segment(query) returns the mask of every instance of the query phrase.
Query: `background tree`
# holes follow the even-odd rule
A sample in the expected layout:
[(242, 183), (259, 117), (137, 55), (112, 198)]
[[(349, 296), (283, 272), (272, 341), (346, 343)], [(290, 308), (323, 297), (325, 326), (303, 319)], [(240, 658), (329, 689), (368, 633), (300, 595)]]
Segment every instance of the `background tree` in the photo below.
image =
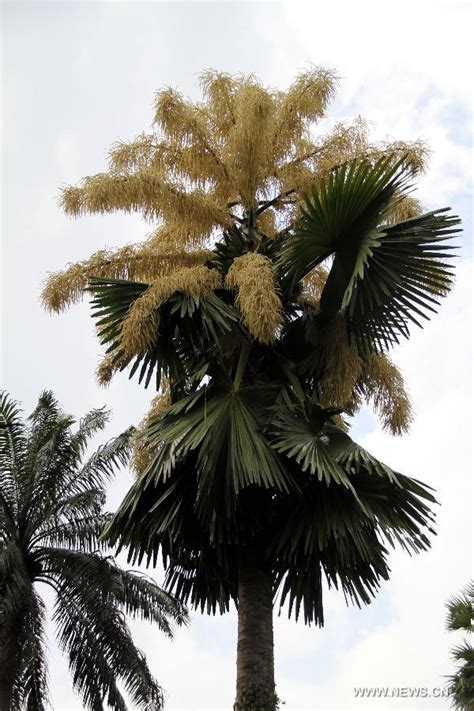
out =
[(168, 636), (172, 637), (172, 623), (180, 624), (186, 620), (183, 606), (175, 601), (149, 578), (139, 573), (122, 570), (111, 557), (99, 553), (105, 546), (98, 535), (111, 516), (102, 511), (105, 498), (104, 487), (116, 468), (128, 461), (131, 429), (104, 445), (85, 460), (84, 456), (90, 438), (103, 427), (108, 417), (104, 410), (92, 410), (80, 422), (76, 432), (71, 431), (75, 420), (61, 411), (51, 392), (44, 392), (28, 422), (23, 422), (17, 404), (4, 393), (0, 393), (0, 708), (5, 711), (46, 709), (48, 704), (46, 650), (45, 645), (45, 606), (36, 583), (46, 583), (56, 592), (53, 616), (60, 648), (67, 653), (75, 687), (82, 697), (85, 708), (97, 711), (106, 707), (122, 711), (127, 708), (117, 682), (122, 684), (137, 708), (160, 709), (163, 701), (162, 690), (150, 672), (143, 655), (134, 645), (123, 613), (154, 622)]
[[(456, 673), (449, 677), (449, 683), (452, 690), (452, 696), (453, 706), (460, 711), (468, 711), (474, 707), (474, 649), (469, 641), (465, 640), (452, 649), (452, 655), (458, 667)], [(457, 631), (462, 630), (470, 635), (474, 630), (474, 583), (472, 580), (465, 589), (458, 595), (453, 596), (447, 603), (448, 612), (446, 626), (449, 631)]]
[(210, 72), (202, 76), (206, 103), (193, 105), (171, 89), (158, 92), (154, 133), (111, 149), (109, 171), (64, 189), (61, 202), (69, 215), (120, 210), (137, 211), (160, 224), (143, 245), (100, 253), (49, 278), (42, 293), (46, 307), (59, 311), (91, 289), (101, 342), (107, 345), (107, 354), (99, 369), (99, 380), (106, 383), (115, 371), (127, 368), (148, 386), (153, 376), (159, 394), (145, 420), (134, 458), (140, 476), (106, 531), (112, 541), (129, 547), (129, 557), (155, 564), (161, 552), (166, 571), (165, 588), (201, 610), (225, 612), (233, 599), (238, 608), (237, 707), (274, 709), (276, 705), (273, 663), (272, 607), (277, 592), (297, 618), (302, 607), (305, 622), (323, 624), (322, 576), (357, 604), (368, 603), (387, 574), (387, 543), (416, 551), (426, 549), (432, 517), (426, 503), (435, 501), (427, 488), (380, 463), (351, 440), (341, 413), (355, 414), (363, 402), (371, 401), (389, 432), (406, 432), (412, 414), (402, 378), (387, 351), (431, 310), (452, 285), (449, 248), (442, 243), (456, 232), (457, 220), (443, 210), (423, 214), (410, 193), (410, 181), (423, 168), (426, 151), (422, 143), (372, 146), (361, 119), (315, 139), (314, 129), (335, 89), (334, 75), (322, 69), (300, 75), (287, 93), (266, 90), (252, 77), (236, 77)]

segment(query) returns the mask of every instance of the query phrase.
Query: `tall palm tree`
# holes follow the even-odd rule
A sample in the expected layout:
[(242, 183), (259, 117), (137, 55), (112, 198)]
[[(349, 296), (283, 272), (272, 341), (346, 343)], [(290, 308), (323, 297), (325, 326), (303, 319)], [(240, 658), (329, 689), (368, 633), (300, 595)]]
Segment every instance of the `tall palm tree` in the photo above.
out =
[[(474, 708), (474, 648), (469, 641), (465, 640), (452, 649), (452, 655), (458, 667), (456, 672), (448, 678), (452, 693), (453, 706), (460, 711), (469, 711)], [(449, 631), (457, 631), (462, 630), (470, 635), (474, 632), (474, 581), (471, 581), (468, 585), (460, 594), (452, 596), (447, 603), (448, 612), (446, 626)]]
[[(218, 286), (204, 296), (190, 296), (180, 290), (147, 312), (159, 322), (145, 351), (136, 356), (123, 358), (127, 329), (141, 307), (143, 319), (154, 285), (131, 281), (95, 280), (90, 283), (102, 337), (116, 357), (146, 378), (153, 372), (170, 380), (169, 405), (149, 417), (142, 439), (151, 459), (105, 531), (109, 541), (128, 548), (130, 559), (155, 563), (160, 553), (166, 570), (165, 588), (201, 610), (226, 612), (232, 599), (238, 608), (237, 686), (236, 708), (276, 708), (273, 658), (272, 609), (277, 592), (297, 619), (301, 609), (306, 622), (323, 623), (322, 577), (358, 605), (369, 602), (383, 580), (388, 579), (387, 548), (396, 544), (416, 552), (426, 549), (433, 516), (427, 505), (436, 501), (425, 485), (391, 470), (351, 440), (340, 414), (354, 411), (360, 398), (373, 396), (394, 431), (404, 416), (405, 396), (385, 350), (408, 333), (408, 324), (436, 306), (436, 296), (446, 291), (452, 275), (444, 260), (450, 249), (443, 244), (456, 230), (457, 221), (442, 210), (389, 226), (385, 219), (391, 203), (401, 195), (411, 172), (404, 163), (390, 158), (340, 168), (312, 195), (294, 233), (269, 240), (237, 227), (225, 234), (206, 265), (217, 274)], [(317, 300), (305, 293), (304, 278), (330, 256), (334, 257)]]
[(136, 708), (161, 709), (163, 700), (162, 690), (150, 672), (145, 658), (134, 644), (123, 613), (152, 621), (171, 638), (173, 623), (180, 624), (186, 619), (183, 607), (146, 576), (121, 569), (112, 558), (101, 553), (105, 546), (98, 536), (111, 516), (102, 511), (105, 497), (104, 485), (118, 466), (128, 462), (130, 430), (101, 447), (86, 459), (85, 454), (90, 438), (105, 426), (108, 415), (103, 409), (92, 410), (80, 422), (76, 431), (71, 430), (75, 420), (61, 411), (51, 392), (43, 392), (28, 422), (23, 422), (18, 405), (3, 391), (0, 395), (0, 707), (2, 711), (25, 709), (39, 711), (48, 707), (47, 670), (45, 644), (45, 607), (37, 583), (43, 583), (52, 587), (56, 594), (53, 616), (60, 648), (67, 653), (74, 684), (86, 708), (98, 711), (106, 707), (123, 711), (127, 706), (117, 682), (121, 683)]
[(204, 75), (207, 104), (191, 104), (171, 90), (158, 93), (156, 122), (165, 137), (145, 136), (112, 149), (110, 170), (63, 191), (63, 205), (69, 214), (135, 210), (162, 222), (144, 246), (99, 253), (50, 277), (42, 294), (47, 307), (58, 312), (90, 290), (100, 336), (108, 352), (98, 372), (102, 383), (125, 368), (147, 386), (153, 380), (158, 393), (136, 441), (135, 459), (139, 477), (105, 531), (109, 541), (128, 548), (130, 559), (155, 564), (161, 554), (166, 571), (165, 587), (183, 602), (211, 613), (238, 606), (238, 632), (236, 708), (274, 710), (277, 705), (274, 676), (272, 614), (275, 599), (309, 623), (323, 624), (323, 578), (357, 604), (368, 603), (389, 574), (387, 549), (397, 543), (411, 552), (428, 548), (434, 498), (426, 485), (391, 470), (352, 441), (343, 414), (354, 415), (364, 402), (371, 402), (388, 430), (397, 435), (407, 430), (412, 415), (403, 379), (387, 353), (403, 337), (409, 337), (409, 325), (428, 317), (451, 286), (450, 247), (444, 243), (456, 233), (459, 220), (443, 209), (424, 214), (410, 193), (410, 183), (423, 166), (423, 146), (400, 144), (370, 146), (362, 124), (339, 126), (322, 140), (314, 140), (314, 123), (323, 115), (335, 83), (331, 73), (317, 70), (299, 77), (287, 93), (267, 91), (252, 78)]

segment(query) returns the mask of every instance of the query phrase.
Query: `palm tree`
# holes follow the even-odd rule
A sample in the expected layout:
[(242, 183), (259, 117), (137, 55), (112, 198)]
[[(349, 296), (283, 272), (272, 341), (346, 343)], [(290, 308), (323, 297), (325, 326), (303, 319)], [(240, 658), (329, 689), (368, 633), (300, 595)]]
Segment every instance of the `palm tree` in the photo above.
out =
[(307, 623), (323, 624), (323, 578), (357, 605), (369, 603), (388, 573), (388, 548), (397, 544), (409, 551), (427, 550), (433, 517), (428, 506), (436, 501), (427, 487), (381, 463), (350, 439), (342, 414), (354, 415), (364, 402), (371, 402), (388, 431), (399, 435), (410, 425), (410, 403), (400, 374), (387, 352), (435, 307), (452, 284), (448, 241), (457, 231), (458, 219), (441, 210), (423, 214), (410, 193), (410, 182), (423, 166), (423, 146), (402, 144), (374, 147), (368, 143), (362, 124), (337, 128), (318, 142), (310, 128), (323, 113), (334, 86), (332, 74), (319, 70), (299, 77), (287, 93), (267, 91), (252, 78), (204, 75), (207, 104), (191, 105), (169, 89), (158, 94), (156, 121), (166, 137), (146, 136), (112, 149), (110, 171), (63, 191), (63, 205), (70, 214), (132, 209), (164, 222), (143, 246), (98, 254), (49, 278), (42, 295), (47, 307), (58, 312), (89, 289), (106, 358), (99, 368), (99, 379), (106, 383), (115, 372), (127, 369), (147, 386), (153, 378), (158, 393), (136, 439), (135, 459), (139, 477), (105, 531), (109, 542), (127, 547), (130, 559), (155, 565), (160, 554), (166, 570), (165, 589), (201, 611), (224, 613), (234, 601), (238, 611), (236, 708), (272, 710), (277, 707), (274, 676), (272, 614), (275, 599)]
[(61, 411), (51, 392), (43, 392), (28, 422), (23, 422), (18, 406), (4, 391), (0, 396), (0, 706), (3, 711), (26, 709), (37, 711), (48, 707), (47, 670), (45, 648), (45, 605), (36, 584), (44, 583), (52, 587), (56, 594), (53, 617), (59, 645), (67, 654), (75, 688), (82, 695), (84, 706), (95, 711), (108, 707), (122, 711), (127, 708), (117, 682), (121, 683), (137, 708), (161, 709), (163, 700), (162, 690), (150, 672), (144, 656), (134, 645), (123, 613), (152, 621), (171, 638), (173, 623), (181, 624), (186, 619), (183, 607), (144, 575), (120, 569), (112, 557), (100, 554), (105, 545), (98, 537), (111, 516), (103, 511), (104, 485), (118, 466), (128, 462), (130, 429), (101, 447), (85, 460), (84, 456), (90, 438), (105, 426), (109, 414), (102, 409), (91, 410), (80, 422), (76, 432), (71, 431), (75, 420)]
[[(448, 678), (452, 693), (453, 706), (460, 711), (470, 711), (474, 706), (474, 649), (468, 641), (464, 639), (463, 643), (453, 648), (452, 655), (458, 666), (457, 672)], [(471, 581), (461, 593), (450, 598), (447, 604), (448, 612), (446, 624), (448, 631), (454, 631), (462, 630), (470, 635), (474, 630), (474, 581)]]

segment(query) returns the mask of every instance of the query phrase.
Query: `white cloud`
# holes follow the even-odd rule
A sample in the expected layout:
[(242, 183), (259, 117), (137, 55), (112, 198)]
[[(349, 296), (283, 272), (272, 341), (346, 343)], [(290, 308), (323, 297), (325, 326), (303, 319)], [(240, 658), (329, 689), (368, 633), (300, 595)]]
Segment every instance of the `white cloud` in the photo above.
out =
[(324, 4), (300, 2), (282, 3), (282, 12), (269, 16), (264, 5), (259, 5), (257, 29), (262, 39), (272, 47), (262, 76), (269, 82), (285, 88), (291, 82), (297, 68), (304, 68), (311, 64), (332, 67), (340, 79), (339, 90), (328, 120), (321, 122), (322, 129), (329, 128), (335, 118), (349, 121), (360, 115), (370, 121), (371, 136), (376, 140), (425, 140), (432, 152), (429, 174), (420, 181), (420, 196), (427, 206), (444, 204), (461, 192), (472, 192), (472, 105), (470, 47), (471, 3), (437, 2), (397, 3), (395, 12), (381, 12), (379, 3), (363, 0), (359, 3), (337, 2)]

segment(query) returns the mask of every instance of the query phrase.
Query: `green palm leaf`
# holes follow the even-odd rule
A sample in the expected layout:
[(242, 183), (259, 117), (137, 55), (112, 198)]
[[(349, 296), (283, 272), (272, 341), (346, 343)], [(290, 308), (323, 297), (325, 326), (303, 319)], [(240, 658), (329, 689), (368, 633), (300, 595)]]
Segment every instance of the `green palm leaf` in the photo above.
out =
[[(247, 393), (256, 413), (258, 400), (269, 424), (259, 434), (287, 461), (283, 470), (292, 483), (291, 490), (273, 486), (266, 492), (262, 482), (248, 480), (232, 494), (233, 506), (226, 510), (225, 479), (232, 481), (231, 472), (225, 470), (233, 452), (240, 452), (226, 425), (226, 410), (231, 409), (226, 394), (215, 395), (209, 385), (172, 405), (148, 430), (148, 443), (159, 450), (152, 465), (134, 485), (104, 533), (112, 542), (128, 548), (131, 560), (147, 560), (155, 565), (160, 551), (167, 571), (166, 589), (202, 610), (226, 610), (237, 592), (239, 551), (245, 546), (266, 541), (268, 557), (273, 561), (275, 589), (281, 587), (281, 604), (288, 603), (290, 614), (303, 610), (306, 621), (322, 624), (322, 576), (333, 586), (341, 587), (347, 598), (359, 605), (369, 603), (388, 573), (388, 548), (397, 544), (412, 552), (429, 548), (427, 533), (433, 530), (433, 517), (427, 504), (436, 501), (428, 489), (415, 480), (400, 475), (359, 447), (348, 435), (330, 422), (335, 409), (323, 410), (311, 398), (296, 405), (257, 387), (237, 389), (241, 397)], [(220, 489), (203, 485), (201, 462), (217, 462)], [(237, 421), (257, 460), (255, 438)], [(211, 515), (202, 516), (200, 493), (204, 490)]]
[(223, 379), (215, 385), (207, 386), (171, 406), (162, 417), (150, 423), (147, 432), (147, 444), (150, 449), (159, 452), (148, 468), (148, 477), (152, 476), (156, 479), (165, 479), (169, 474), (174, 462), (183, 459), (191, 452), (198, 451), (198, 490), (196, 505), (198, 514), (208, 521), (212, 520), (219, 506), (223, 505), (228, 514), (235, 508), (236, 498), (241, 490), (253, 484), (281, 491), (288, 491), (291, 486), (288, 476), (276, 452), (272, 450), (264, 434), (268, 412), (264, 414), (266, 406), (273, 404), (280, 390), (278, 386), (259, 386), (239, 387), (234, 381)]
[(31, 595), (28, 601), (24, 606), (22, 612), (22, 627), (21, 638), (22, 642), (16, 681), (13, 696), (21, 700), (28, 711), (45, 711), (48, 707), (47, 699), (48, 693), (45, 640), (45, 605), (36, 592), (31, 589)]
[(332, 483), (341, 484), (347, 488), (353, 489), (346, 474), (337, 461), (331, 455), (327, 445), (327, 437), (324, 431), (324, 424), (336, 412), (332, 410), (325, 410), (308, 398), (303, 406), (299, 405), (287, 409), (279, 408), (272, 426), (274, 436), (272, 444), (275, 450), (292, 458), (300, 465), (303, 472), (308, 471), (320, 481), (325, 481), (328, 486)]
[(448, 612), (446, 626), (449, 631), (463, 630), (469, 632), (474, 632), (474, 581), (471, 581), (463, 592), (457, 595), (453, 595), (449, 600), (447, 604)]
[(239, 321), (240, 317), (233, 307), (220, 297), (218, 292), (199, 297), (189, 297), (177, 291), (158, 308), (161, 326), (158, 330), (153, 347), (147, 351), (134, 357), (125, 357), (119, 340), (123, 322), (132, 304), (148, 288), (148, 284), (121, 280), (90, 279), (89, 291), (93, 294), (92, 304), (93, 315), (97, 320), (100, 342), (107, 347), (107, 353), (112, 354), (119, 370), (123, 370), (131, 365), (129, 375), (130, 379), (138, 372), (138, 380), (148, 387), (154, 372), (156, 376), (155, 389), (159, 389), (163, 377), (170, 377), (177, 383), (191, 374), (197, 363), (202, 364), (209, 347), (220, 349), (220, 341)]
[[(474, 649), (470, 640), (465, 639), (452, 648), (451, 655), (456, 665), (455, 673), (448, 677), (452, 703), (453, 707), (461, 711), (466, 711), (474, 706)], [(448, 611), (446, 626), (448, 630), (456, 632), (462, 630), (470, 636), (474, 631), (474, 581), (471, 580), (464, 590), (449, 599), (446, 606)]]
[(413, 173), (403, 160), (395, 161), (389, 155), (372, 165), (366, 163), (341, 166), (307, 198), (294, 236), (289, 238), (278, 263), (284, 284), (295, 284), (319, 264), (333, 256), (333, 261), (320, 300), (320, 317), (330, 318), (341, 310), (346, 316), (349, 330), (355, 334), (361, 345), (371, 350), (388, 348), (402, 336), (408, 337), (410, 321), (420, 325), (419, 318), (429, 318), (429, 312), (435, 312), (439, 302), (436, 297), (444, 295), (452, 285), (452, 267), (446, 262), (453, 247), (443, 244), (461, 231), (456, 227), (460, 221), (457, 217), (448, 215), (448, 208), (431, 212), (395, 225), (387, 224), (387, 217), (394, 204), (403, 198)]
[(10, 399), (7, 393), (0, 391), (0, 521), (4, 521), (6, 525), (14, 526), (14, 520), (16, 515), (17, 503), (18, 474), (21, 470), (24, 461), (26, 449), (25, 429), (21, 417), (21, 412), (15, 402)]
[(386, 544), (393, 547), (397, 544), (409, 551), (419, 552), (429, 547), (427, 532), (433, 532), (433, 517), (427, 503), (436, 501), (428, 489), (415, 480), (396, 473), (355, 444), (347, 434), (328, 422), (321, 427), (320, 436), (325, 445), (326, 455), (340, 466), (345, 478), (338, 483), (333, 479), (330, 485), (314, 476), (302, 475), (296, 468), (292, 468), (293, 475), (298, 481), (300, 493), (277, 502), (278, 514), (272, 523), (273, 539), (273, 558), (278, 561), (277, 584), (281, 586), (281, 605), (288, 601), (290, 614), (294, 610), (297, 617), (302, 605), (305, 621), (323, 624), (322, 591), (322, 572), (330, 586), (341, 587), (347, 598), (358, 605), (369, 602), (380, 586), (380, 581), (388, 579), (387, 550)]
[(76, 431), (71, 430), (75, 420), (62, 412), (52, 393), (44, 392), (27, 424), (21, 421), (18, 407), (5, 395), (0, 400), (0, 422), (10, 426), (0, 437), (0, 474), (6, 483), (5, 494), (0, 500), (0, 701), (1, 708), (40, 710), (47, 708), (48, 700), (44, 633), (45, 629), (44, 606), (36, 588), (37, 582), (51, 586), (56, 594), (54, 618), (60, 645), (68, 656), (75, 689), (81, 694), (85, 708), (127, 710), (127, 704), (118, 684), (122, 685), (134, 708), (161, 709), (163, 702), (162, 690), (151, 674), (144, 656), (134, 645), (124, 614), (152, 621), (167, 635), (171, 637), (174, 624), (182, 624), (186, 618), (184, 607), (149, 579), (118, 567), (111, 558), (101, 554), (106, 545), (99, 537), (110, 516), (102, 510), (105, 498), (104, 484), (128, 459), (131, 430), (112, 440), (84, 460), (89, 439), (106, 424), (107, 412), (95, 409), (80, 421)]

